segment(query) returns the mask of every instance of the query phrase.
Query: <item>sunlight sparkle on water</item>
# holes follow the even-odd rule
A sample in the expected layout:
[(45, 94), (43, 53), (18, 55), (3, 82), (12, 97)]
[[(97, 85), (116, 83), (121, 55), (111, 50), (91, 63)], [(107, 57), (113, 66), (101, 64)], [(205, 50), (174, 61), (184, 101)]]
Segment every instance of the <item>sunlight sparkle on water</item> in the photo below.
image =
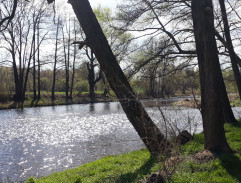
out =
[[(114, 155), (139, 149), (144, 147), (144, 146), (122, 110), (119, 103), (103, 103), (92, 105), (78, 105), (50, 107), (30, 108), (22, 110), (6, 110), (0, 111), (0, 180), (7, 180), (7, 176), (14, 180), (22, 181), (31, 176), (37, 177), (47, 175), (53, 172), (60, 171), (78, 166), (84, 163), (98, 159), (106, 155)], [(163, 108), (165, 115), (169, 118), (169, 122), (174, 124), (181, 129), (188, 129), (199, 132), (202, 130), (200, 111), (193, 109), (185, 109), (177, 110), (171, 107)], [(148, 108), (148, 112), (152, 118), (157, 123), (161, 130), (164, 130), (163, 121), (159, 111), (155, 108)], [(236, 116), (241, 114), (241, 108), (234, 108)], [(191, 120), (191, 128), (188, 124), (188, 120)]]

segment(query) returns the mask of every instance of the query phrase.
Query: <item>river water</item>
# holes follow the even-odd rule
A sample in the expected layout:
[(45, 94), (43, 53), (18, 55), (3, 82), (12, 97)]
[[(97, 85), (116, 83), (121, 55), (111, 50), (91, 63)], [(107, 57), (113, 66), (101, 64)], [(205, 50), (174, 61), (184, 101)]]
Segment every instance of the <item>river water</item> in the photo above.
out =
[[(54, 172), (60, 171), (78, 166), (85, 163), (99, 159), (104, 156), (109, 155), (114, 155), (144, 148), (144, 146), (122, 110), (121, 105), (117, 102), (109, 103), (83, 104), (64, 106), (29, 108), (21, 110), (0, 110), (0, 182), (9, 179), (13, 181), (23, 181), (30, 176), (39, 177), (48, 175)], [(186, 129), (192, 132), (200, 132), (202, 129), (200, 112), (196, 109), (184, 108), (175, 108), (167, 105), (160, 108), (165, 114), (167, 122), (171, 124), (173, 129)], [(152, 118), (164, 133), (165, 131), (165, 126), (159, 109), (155, 107), (146, 108)], [(241, 108), (233, 108), (236, 117), (241, 118)], [(167, 129), (171, 132), (171, 127)]]

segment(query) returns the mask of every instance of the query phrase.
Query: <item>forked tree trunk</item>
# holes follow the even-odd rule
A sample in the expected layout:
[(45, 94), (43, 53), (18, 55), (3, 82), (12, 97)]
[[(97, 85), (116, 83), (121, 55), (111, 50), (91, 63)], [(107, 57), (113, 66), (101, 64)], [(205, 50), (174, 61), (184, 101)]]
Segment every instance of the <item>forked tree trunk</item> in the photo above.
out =
[(86, 54), (89, 60), (86, 65), (87, 67), (88, 72), (88, 76), (89, 90), (90, 102), (93, 103), (96, 101), (95, 93), (95, 89), (96, 83), (100, 81), (101, 79), (101, 70), (98, 77), (96, 79), (95, 67), (99, 65), (94, 63), (94, 62), (96, 58), (95, 59), (94, 53), (91, 49), (89, 54), (88, 47), (86, 50)]
[(201, 111), (203, 120), (203, 124), (205, 141), (205, 149), (220, 153), (221, 152), (232, 152), (226, 140), (224, 129), (224, 117), (222, 109), (222, 104), (223, 96), (222, 91), (225, 86), (223, 80), (219, 60), (217, 53), (217, 47), (215, 37), (214, 21), (212, 0), (192, 0), (192, 15), (194, 27), (194, 32), (197, 52), (201, 87)]
[(119, 100), (125, 113), (137, 132), (149, 151), (153, 155), (157, 155), (161, 153), (169, 143), (165, 137), (160, 131), (150, 118), (140, 102), (136, 98), (136, 96), (118, 63), (98, 22), (93, 12), (88, 0), (69, 0), (69, 2), (72, 6), (82, 28), (85, 33), (86, 37), (86, 43), (93, 51), (101, 67), (107, 78), (112, 89), (115, 93)]

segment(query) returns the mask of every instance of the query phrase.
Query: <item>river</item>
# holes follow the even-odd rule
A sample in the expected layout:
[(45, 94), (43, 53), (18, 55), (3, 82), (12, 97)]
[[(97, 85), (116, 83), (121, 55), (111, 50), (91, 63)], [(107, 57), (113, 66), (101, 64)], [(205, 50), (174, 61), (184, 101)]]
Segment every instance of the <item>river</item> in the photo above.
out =
[[(27, 177), (33, 176), (37, 178), (48, 175), (54, 172), (76, 167), (82, 164), (99, 159), (107, 155), (114, 155), (141, 149), (145, 147), (144, 146), (122, 110), (121, 105), (117, 102), (109, 103), (83, 104), (63, 106), (28, 108), (21, 110), (16, 109), (0, 111), (0, 181), (5, 181), (9, 178), (12, 181), (24, 181)], [(168, 123), (170, 123), (174, 129), (186, 129), (192, 132), (200, 132), (202, 129), (200, 112), (196, 109), (186, 108), (175, 108), (166, 104), (160, 108), (164, 113)], [(165, 126), (159, 109), (155, 107), (147, 107), (146, 109), (152, 118), (162, 131), (165, 132)], [(236, 116), (241, 118), (241, 108), (232, 108)], [(169, 132), (173, 130), (168, 128)]]

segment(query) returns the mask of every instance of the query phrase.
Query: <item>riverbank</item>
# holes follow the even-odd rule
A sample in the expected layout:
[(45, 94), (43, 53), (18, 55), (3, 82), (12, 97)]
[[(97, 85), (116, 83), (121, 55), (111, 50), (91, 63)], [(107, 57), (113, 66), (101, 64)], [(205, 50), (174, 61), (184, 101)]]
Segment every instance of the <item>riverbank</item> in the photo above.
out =
[[(0, 100), (0, 110), (8, 109), (25, 108), (33, 107), (54, 106), (62, 105), (81, 104), (87, 104), (91, 103), (89, 95), (87, 92), (79, 93), (74, 93), (72, 99), (67, 100), (66, 102), (65, 93), (63, 92), (59, 92), (55, 94), (55, 99), (53, 102), (51, 99), (51, 93), (46, 92), (41, 95), (41, 100), (37, 100), (39, 99), (33, 100), (33, 94), (31, 93), (26, 94), (26, 97), (23, 106), (20, 104), (13, 101), (12, 97), (8, 97), (8, 99), (4, 100)], [(192, 96), (185, 98), (185, 96), (180, 95), (180, 100), (178, 101), (168, 101), (164, 102), (158, 99), (155, 99), (142, 96), (138, 98), (141, 100), (146, 99), (148, 99), (148, 101), (143, 101), (144, 106), (149, 107), (161, 106), (167, 102), (170, 106), (171, 105), (178, 107), (181, 107), (200, 108), (201, 104), (201, 102), (200, 98), (195, 99), (197, 100), (192, 99)], [(118, 100), (114, 94), (111, 95), (107, 97), (105, 97), (102, 91), (95, 93), (96, 97), (95, 103), (105, 102), (109, 102), (118, 101)], [(241, 105), (241, 101), (238, 96), (237, 94), (231, 94), (229, 95), (230, 103), (231, 107), (240, 107)]]
[[(183, 99), (173, 103), (174, 106), (181, 107), (187, 107), (200, 109), (201, 107), (201, 99), (199, 98), (193, 99), (185, 98)], [(240, 107), (241, 105), (241, 100), (239, 98), (238, 94), (230, 94), (228, 95), (231, 107)]]
[(166, 172), (171, 175), (168, 182), (241, 182), (241, 176), (241, 121), (237, 124), (225, 124), (225, 129), (227, 140), (231, 147), (235, 152), (235, 154), (224, 154), (217, 156), (203, 150), (204, 141), (204, 137), (202, 133), (194, 136), (194, 140), (180, 147), (173, 157), (174, 160), (179, 159), (179, 163), (167, 164), (169, 161), (152, 158), (147, 150), (144, 149), (116, 156), (108, 156), (97, 161), (85, 164), (79, 167), (61, 172), (54, 173), (49, 176), (40, 178), (41, 179), (30, 178), (26, 181), (29, 183), (52, 183), (59, 182), (78, 183), (82, 182), (86, 183), (101, 182), (118, 182), (122, 183), (127, 182), (136, 182), (143, 183), (153, 173), (163, 171), (164, 163), (166, 168)]
[[(64, 92), (60, 92), (55, 94), (55, 99), (53, 102), (51, 99), (51, 94), (46, 92), (41, 95), (41, 99), (39, 99), (33, 100), (33, 94), (27, 94), (24, 101), (23, 108), (29, 107), (33, 107), (52, 106), (62, 105), (81, 104), (87, 104), (91, 102), (90, 99), (89, 94), (87, 93), (77, 93), (73, 94), (73, 97), (67, 101), (66, 102), (65, 94)], [(3, 102), (0, 102), (0, 110), (7, 109), (12, 109), (21, 108), (21, 104), (19, 104), (13, 101), (12, 98), (9, 97), (9, 99)], [(96, 95), (96, 99), (95, 103), (104, 102), (108, 102), (117, 101), (116, 97), (115, 96), (105, 97), (103, 93), (104, 92), (97, 92)]]
[[(90, 97), (88, 92), (76, 93), (74, 93), (72, 98), (67, 101), (66, 100), (65, 93), (63, 92), (57, 92), (55, 95), (55, 99), (56, 100), (52, 101), (50, 92), (45, 92), (41, 94), (41, 98), (42, 99), (38, 100), (39, 99), (33, 100), (33, 93), (27, 93), (22, 107), (21, 104), (20, 104), (13, 101), (13, 97), (12, 96), (8, 96), (0, 95), (0, 110), (7, 109), (26, 108), (33, 107), (54, 106), (62, 105), (81, 104), (87, 104), (91, 103)], [(103, 91), (97, 91), (95, 94), (96, 98), (95, 99), (95, 103), (106, 102), (113, 102), (118, 101), (117, 97), (111, 91), (107, 98), (104, 94)], [(156, 99), (155, 99), (145, 96), (138, 96), (139, 100), (143, 100), (147, 99), (149, 101), (144, 101), (143, 104), (147, 107), (154, 107), (158, 105), (162, 106), (163, 102), (164, 101), (158, 100), (162, 98)], [(173, 101), (171, 101), (171, 102), (168, 99), (165, 103), (173, 103)], [(183, 96), (178, 96), (181, 97)]]

